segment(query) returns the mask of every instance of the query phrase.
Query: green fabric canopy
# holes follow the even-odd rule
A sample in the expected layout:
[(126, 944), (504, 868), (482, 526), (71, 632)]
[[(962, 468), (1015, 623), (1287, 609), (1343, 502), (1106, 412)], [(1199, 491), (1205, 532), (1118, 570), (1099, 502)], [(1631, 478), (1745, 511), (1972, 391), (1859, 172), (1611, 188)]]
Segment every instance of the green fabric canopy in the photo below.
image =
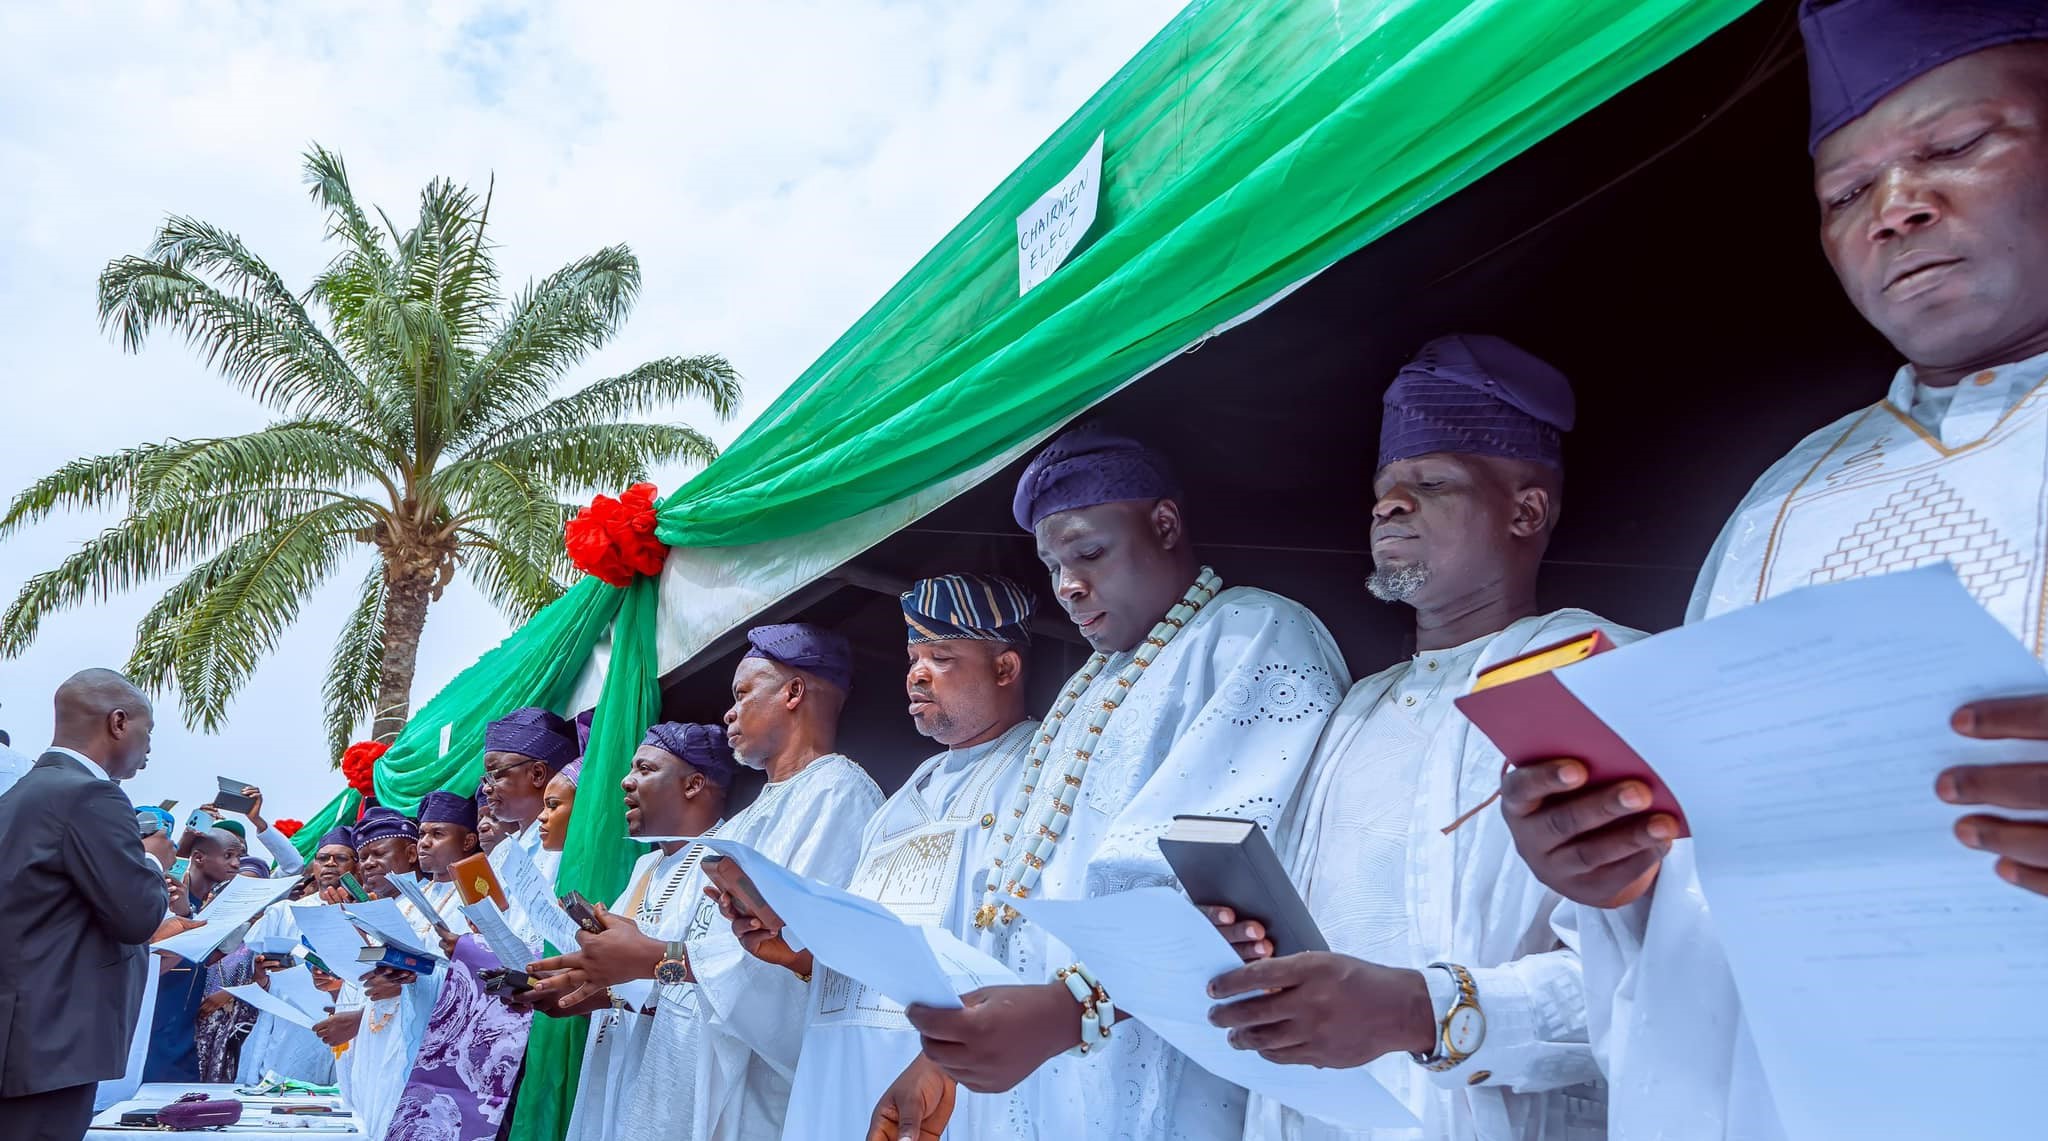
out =
[[(723, 456), (663, 503), (658, 534), (670, 546), (721, 547), (803, 535), (896, 500), (1013, 451), (1081, 412), (1159, 361), (1403, 224), (1670, 60), (1751, 8), (1757, 0), (1305, 0), (1262, 4), (1196, 0), (757, 418)], [(433, 787), (472, 791), (480, 773), (482, 724), (517, 705), (563, 707), (594, 648), (609, 631), (612, 648), (583, 782), (594, 789), (618, 781), (644, 728), (657, 714), (656, 583), (644, 579), (623, 590), (586, 579), (419, 709), (377, 771), (378, 800), (408, 810)], [(1026, 296), (1018, 296), (1016, 217), (1070, 172), (1099, 135), (1105, 142), (1099, 214), (1082, 249)], [(583, 1020), (536, 1020), (513, 1134), (521, 1141), (554, 1141), (566, 1126), (583, 1039)], [(619, 894), (636, 847), (625, 842), (617, 797), (579, 799), (559, 887), (604, 900)], [(302, 851), (354, 807), (347, 792), (298, 834)]]

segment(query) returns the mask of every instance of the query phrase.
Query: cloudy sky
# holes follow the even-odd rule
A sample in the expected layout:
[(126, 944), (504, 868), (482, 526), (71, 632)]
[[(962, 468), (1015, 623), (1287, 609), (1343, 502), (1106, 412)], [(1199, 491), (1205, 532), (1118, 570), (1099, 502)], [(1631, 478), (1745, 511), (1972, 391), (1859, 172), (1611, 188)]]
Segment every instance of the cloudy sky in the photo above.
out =
[[(96, 326), (95, 278), (110, 257), (141, 251), (165, 214), (190, 214), (233, 229), (299, 288), (328, 258), (300, 178), (300, 154), (315, 140), (345, 156), (358, 196), (409, 220), (419, 187), (437, 174), (496, 187), (492, 218), (502, 268), (515, 284), (607, 243), (627, 242), (643, 262), (643, 297), (623, 336), (571, 379), (586, 382), (662, 354), (724, 352), (747, 377), (749, 400), (740, 422), (714, 427), (694, 408), (682, 415), (726, 441), (1172, 17), (1181, 0), (1078, 0), (782, 3), (407, 4), (0, 4), (0, 493), (9, 497), (66, 460), (146, 440), (228, 434), (260, 427), (265, 412), (205, 369), (179, 340), (159, 336), (138, 355), (123, 355)], [(135, 801), (199, 801), (218, 773), (264, 784), (275, 816), (308, 816), (340, 786), (322, 751), (319, 689), (330, 646), (369, 554), (319, 598), (242, 695), (219, 736), (194, 735), (165, 707), (150, 768), (130, 786)], [(155, 596), (147, 591), (94, 604), (47, 623), (35, 648), (0, 667), (0, 725), (31, 755), (49, 740), (49, 691), (74, 669), (125, 662), (136, 621)], [(425, 698), (508, 630), (476, 595), (457, 589), (431, 613), (414, 700)], [(53, 565), (109, 520), (72, 514), (0, 541), (0, 591), (9, 601), (29, 575)]]

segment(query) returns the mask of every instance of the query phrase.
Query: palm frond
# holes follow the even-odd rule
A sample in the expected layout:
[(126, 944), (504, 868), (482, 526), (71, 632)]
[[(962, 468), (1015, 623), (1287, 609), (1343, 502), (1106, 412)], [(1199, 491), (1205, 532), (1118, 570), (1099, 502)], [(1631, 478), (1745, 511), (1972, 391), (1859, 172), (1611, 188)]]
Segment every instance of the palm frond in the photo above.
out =
[(175, 687), (187, 722), (212, 732), (222, 725), (230, 699), (296, 619), (304, 599), (320, 586), (357, 546), (356, 531), (372, 522), (356, 504), (337, 503), (276, 522), (240, 538), (195, 568), (144, 618), (128, 668), (131, 678), (152, 688)]
[(650, 466), (678, 461), (702, 466), (718, 456), (718, 446), (702, 433), (684, 426), (631, 423), (597, 423), (523, 435), (498, 444), (482, 454), (454, 463), (436, 475), (459, 477), (466, 464), (498, 465), (529, 473), (548, 483), (552, 495), (578, 495), (592, 491), (612, 493), (646, 478)]
[(558, 500), (551, 482), (530, 471), (499, 462), (453, 465), (435, 474), (434, 490), (457, 520), (456, 524), (484, 534), (492, 541), (537, 564), (544, 565), (561, 555), (564, 528), (578, 508)]
[(102, 326), (115, 332), (125, 351), (138, 352), (152, 329), (167, 328), (181, 333), (205, 360), (245, 392), (286, 414), (352, 422), (363, 417), (367, 400), (363, 384), (334, 347), (300, 310), (281, 310), (261, 299), (227, 293), (174, 260), (127, 256), (112, 260), (99, 280), (99, 309)]
[(348, 487), (366, 481), (377, 481), (396, 499), (396, 490), (386, 473), (395, 460), (377, 441), (344, 424), (316, 421), (300, 421), (272, 425), (259, 431), (238, 436), (185, 441), (176, 453), (153, 463), (136, 486), (136, 501), (144, 510), (170, 504), (188, 495), (272, 488), (283, 485)]
[(465, 455), (482, 455), (515, 438), (616, 422), (697, 399), (706, 403), (719, 421), (729, 420), (743, 399), (740, 377), (725, 357), (711, 354), (696, 356), (674, 356), (647, 362), (624, 374), (596, 381), (576, 391), (526, 411), (466, 446)]
[(112, 453), (72, 460), (17, 495), (4, 516), (0, 516), (0, 539), (61, 509), (89, 510), (109, 507), (133, 497), (138, 486), (149, 486), (154, 472), (190, 452), (191, 443), (173, 440), (160, 444), (145, 444)]
[(356, 200), (341, 156), (316, 144), (304, 157), (304, 178), (311, 198), (327, 212), (329, 220), (328, 236), (345, 242), (346, 255), (360, 260), (366, 268), (379, 266), (388, 273), (392, 262), (380, 235)]
[(375, 712), (383, 659), (385, 579), (381, 563), (373, 567), (362, 584), (357, 604), (342, 627), (323, 688), (325, 722), (332, 760), (338, 757), (354, 737), (356, 727)]
[(526, 623), (543, 607), (559, 598), (565, 590), (563, 582), (573, 571), (565, 555), (560, 554), (544, 563), (508, 549), (478, 532), (469, 532), (464, 545), (465, 570), (476, 588), (516, 626)]
[(552, 385), (573, 365), (609, 341), (632, 308), (641, 284), (640, 264), (628, 248), (618, 244), (573, 261), (518, 293), (472, 369), (458, 382), (455, 442), (477, 438), (543, 404)]

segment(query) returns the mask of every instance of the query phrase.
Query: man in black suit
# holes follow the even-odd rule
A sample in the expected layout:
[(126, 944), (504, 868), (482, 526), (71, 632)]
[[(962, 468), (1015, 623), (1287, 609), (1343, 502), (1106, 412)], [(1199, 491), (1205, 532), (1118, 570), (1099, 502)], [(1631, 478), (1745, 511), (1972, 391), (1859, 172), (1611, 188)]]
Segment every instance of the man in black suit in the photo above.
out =
[(148, 944), (165, 918), (167, 899), (162, 870), (142, 852), (134, 808), (116, 782), (134, 776), (146, 763), (153, 717), (149, 701), (117, 672), (90, 669), (72, 677), (57, 690), (52, 748), (0, 800), (0, 977), (0, 1131), (11, 1141), (78, 1141), (90, 1123), (96, 1082), (122, 1076), (139, 1012)]

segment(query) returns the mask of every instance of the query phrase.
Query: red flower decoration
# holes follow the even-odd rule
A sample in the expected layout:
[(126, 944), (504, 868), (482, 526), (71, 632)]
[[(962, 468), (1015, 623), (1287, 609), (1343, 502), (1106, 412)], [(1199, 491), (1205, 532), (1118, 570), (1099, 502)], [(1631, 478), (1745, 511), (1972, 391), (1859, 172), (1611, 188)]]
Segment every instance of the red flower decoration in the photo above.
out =
[(655, 498), (657, 493), (654, 484), (641, 483), (631, 486), (617, 500), (601, 494), (565, 526), (565, 548), (575, 567), (619, 588), (628, 585), (635, 575), (653, 576), (660, 572), (669, 549), (655, 537), (656, 517)]
[(389, 749), (386, 743), (365, 741), (350, 745), (343, 753), (341, 767), (349, 786), (366, 798), (373, 797), (375, 792), (374, 775), (374, 765)]
[(296, 835), (305, 826), (302, 821), (290, 818), (277, 820), (273, 824), (273, 828), (284, 837), (290, 838)]

